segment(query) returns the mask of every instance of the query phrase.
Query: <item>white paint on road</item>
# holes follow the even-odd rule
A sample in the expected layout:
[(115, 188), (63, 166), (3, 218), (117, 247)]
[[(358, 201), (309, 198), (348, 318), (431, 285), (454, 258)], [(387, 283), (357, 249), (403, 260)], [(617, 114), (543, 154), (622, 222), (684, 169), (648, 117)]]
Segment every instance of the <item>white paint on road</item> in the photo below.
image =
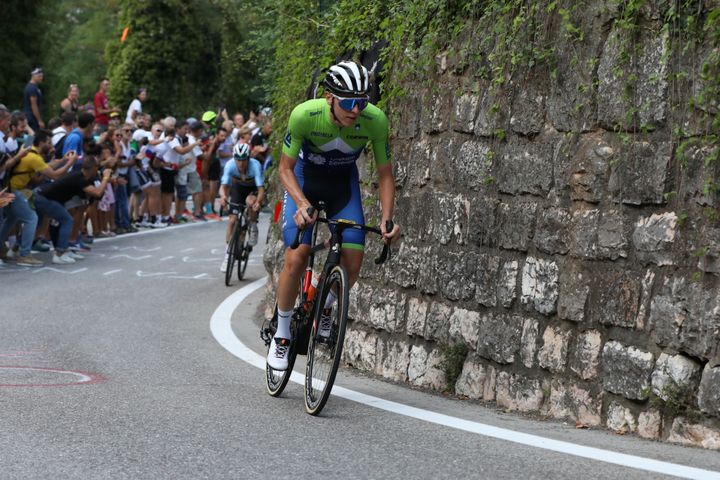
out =
[(44, 267), (37, 269), (33, 270), (32, 273), (34, 274), (45, 271), (50, 271), (58, 273), (67, 274), (71, 275), (83, 272), (87, 270), (87, 268), (83, 268), (72, 270), (68, 270), (50, 267)]
[(106, 276), (113, 275), (111, 274), (117, 273), (122, 271), (122, 269), (116, 269), (104, 273), (103, 275)]
[(198, 280), (217, 280), (220, 278), (216, 277), (212, 277), (207, 274), (204, 273), (202, 274), (191, 276), (189, 275), (185, 276), (179, 275), (169, 276), (165, 278), (174, 279)]
[(190, 263), (211, 262), (220, 262), (222, 258), (223, 257), (203, 258), (197, 258), (186, 256), (182, 258), (182, 262), (185, 263)]
[(136, 271), (136, 276), (141, 277), (156, 277), (163, 276), (176, 275), (179, 273), (177, 272), (144, 272), (140, 270)]
[(137, 257), (126, 254), (117, 254), (119, 255), (114, 255), (108, 258), (111, 258), (109, 259), (125, 258), (131, 260), (139, 261), (140, 260), (144, 260), (150, 258), (152, 258), (152, 255), (147, 255), (139, 256)]
[(134, 246), (128, 246), (124, 247), (112, 246), (111, 249), (117, 251), (125, 251), (132, 250), (144, 253), (157, 251), (161, 249), (160, 245), (155, 247), (149, 248), (145, 248)]
[(164, 261), (169, 260), (175, 257), (173, 256), (167, 256), (162, 258), (158, 261)]
[[(472, 433), (533, 447), (636, 469), (691, 479), (720, 480), (720, 473), (702, 469), (625, 454), (524, 433), (467, 420), (383, 399), (338, 386), (333, 386), (332, 395), (350, 400), (390, 412)], [(240, 341), (233, 332), (231, 325), (232, 314), (240, 303), (258, 289), (264, 287), (268, 277), (264, 277), (238, 290), (224, 300), (213, 313), (210, 322), (210, 329), (217, 342), (236, 357), (260, 369), (265, 370), (265, 358), (252, 350)], [(294, 371), (291, 376), (292, 381), (299, 384), (304, 384), (304, 376)]]
[(195, 250), (193, 249), (195, 248), (191, 247), (180, 251), (180, 253), (185, 253)]
[[(158, 228), (152, 229), (142, 230), (138, 232), (119, 235), (115, 237), (97, 238), (93, 241), (96, 243), (100, 243), (115, 240), (147, 235), (162, 232), (166, 230), (166, 228)], [(222, 222), (219, 220), (212, 220), (208, 222), (186, 223), (187, 224), (174, 225), (168, 228), (171, 230), (193, 227), (200, 225), (205, 225), (212, 222)]]

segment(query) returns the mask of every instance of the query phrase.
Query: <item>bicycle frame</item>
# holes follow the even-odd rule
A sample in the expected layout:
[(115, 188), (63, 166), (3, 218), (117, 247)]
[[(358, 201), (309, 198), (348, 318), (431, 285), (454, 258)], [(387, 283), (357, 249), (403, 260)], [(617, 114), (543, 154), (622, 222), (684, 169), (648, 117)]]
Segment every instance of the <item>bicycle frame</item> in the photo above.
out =
[[(341, 264), (341, 254), (342, 234), (345, 229), (358, 229), (382, 235), (382, 231), (377, 228), (342, 220), (331, 220), (322, 217), (318, 217), (312, 227), (311, 249), (306, 268), (302, 291), (301, 304), (305, 307), (305, 311), (314, 314), (315, 298), (310, 306), (307, 301), (311, 285), (315, 256), (320, 251), (330, 248), (317, 285), (320, 287), (324, 279), (333, 267)], [(334, 227), (331, 231), (331, 237), (328, 241), (317, 244), (317, 226), (320, 222)], [(390, 246), (386, 244), (379, 258), (375, 260), (376, 264), (384, 263), (390, 256)], [(297, 248), (304, 232), (303, 230), (299, 230), (291, 249)], [(392, 222), (389, 222), (388, 231), (392, 230)], [(319, 212), (324, 211), (324, 206), (320, 205)]]

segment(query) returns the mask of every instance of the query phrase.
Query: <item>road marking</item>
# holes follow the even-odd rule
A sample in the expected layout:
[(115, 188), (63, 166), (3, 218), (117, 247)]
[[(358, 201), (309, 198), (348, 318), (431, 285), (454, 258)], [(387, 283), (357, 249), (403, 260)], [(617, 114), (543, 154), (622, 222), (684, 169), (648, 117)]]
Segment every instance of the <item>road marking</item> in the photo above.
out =
[(182, 258), (182, 262), (187, 263), (211, 262), (215, 262), (219, 261), (223, 258), (221, 257), (205, 258), (197, 258), (186, 256)]
[(21, 370), (45, 372), (64, 374), (67, 375), (71, 375), (79, 379), (76, 381), (63, 383), (43, 384), (14, 384), (10, 383), (4, 384), (0, 383), (0, 387), (51, 387), (68, 386), (98, 383), (104, 381), (106, 378), (96, 374), (85, 372), (48, 368), (24, 366), (0, 366), (0, 371), (5, 370)]
[(173, 276), (169, 276), (164, 278), (174, 279), (178, 279), (199, 280), (216, 280), (219, 278), (215, 277), (211, 277), (207, 275), (209, 274), (199, 274), (201, 275), (191, 276), (179, 276), (181, 275)]
[(137, 257), (126, 254), (117, 254), (119, 255), (114, 255), (108, 258), (112, 259), (121, 258), (126, 258), (132, 260), (137, 260), (135, 261), (143, 260), (148, 258), (152, 258), (152, 255), (148, 255), (140, 256)]
[[(169, 228), (158, 228), (154, 229), (143, 230), (138, 232), (125, 234), (114, 237), (98, 238), (93, 241), (96, 243), (100, 243), (114, 240), (127, 238), (146, 235), (157, 233), (167, 230)], [(178, 225), (174, 225), (168, 230), (172, 230), (197, 226), (215, 222), (220, 223), (220, 220), (212, 220), (208, 222), (189, 223)]]
[(195, 250), (193, 249), (195, 248), (191, 247), (180, 251), (180, 253), (185, 253)]
[(112, 270), (104, 273), (103, 275), (106, 276), (111, 275), (115, 273), (121, 272), (123, 270), (121, 269), (115, 269), (117, 270)]
[(121, 247), (113, 246), (113, 249), (115, 249), (119, 251), (125, 251), (132, 250), (142, 252), (144, 253), (157, 251), (161, 249), (161, 247), (159, 246), (151, 248), (145, 248), (134, 246)]
[(158, 261), (164, 261), (169, 260), (175, 257), (173, 256), (166, 256), (168, 257), (164, 257)]
[(153, 277), (171, 275), (176, 275), (179, 273), (177, 272), (144, 272), (140, 270), (138, 270), (135, 274), (139, 277)]
[[(585, 446), (520, 432), (471, 421), (387, 400), (358, 392), (339, 386), (333, 386), (332, 395), (350, 400), (383, 410), (424, 421), (515, 443), (636, 469), (691, 479), (709, 479), (720, 480), (720, 473), (692, 467)], [(232, 315), (238, 305), (254, 292), (265, 285), (268, 277), (263, 277), (228, 296), (215, 310), (210, 321), (211, 332), (220, 345), (236, 357), (260, 369), (265, 370), (265, 358), (252, 350), (240, 341), (234, 334), (231, 324)], [(291, 376), (292, 381), (299, 384), (304, 384), (304, 376), (294, 371)]]
[(51, 267), (41, 267), (43, 268), (36, 269), (32, 271), (33, 274), (38, 273), (44, 271), (52, 271), (57, 273), (70, 274), (70, 275), (80, 273), (85, 271), (89, 269), (85, 268), (82, 268), (74, 270), (67, 270), (59, 269)]

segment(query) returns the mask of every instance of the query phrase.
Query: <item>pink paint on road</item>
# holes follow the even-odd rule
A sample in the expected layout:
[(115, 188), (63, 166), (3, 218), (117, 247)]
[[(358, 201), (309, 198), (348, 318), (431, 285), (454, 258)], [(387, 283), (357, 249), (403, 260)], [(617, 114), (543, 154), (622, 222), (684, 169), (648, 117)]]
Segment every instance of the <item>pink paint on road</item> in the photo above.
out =
[(41, 384), (4, 384), (0, 383), (0, 387), (55, 387), (93, 384), (102, 382), (106, 380), (103, 376), (97, 374), (86, 372), (49, 368), (25, 366), (0, 366), (0, 372), (4, 369), (27, 370), (32, 371), (47, 372), (71, 375), (78, 378), (79, 380), (73, 382), (63, 383)]

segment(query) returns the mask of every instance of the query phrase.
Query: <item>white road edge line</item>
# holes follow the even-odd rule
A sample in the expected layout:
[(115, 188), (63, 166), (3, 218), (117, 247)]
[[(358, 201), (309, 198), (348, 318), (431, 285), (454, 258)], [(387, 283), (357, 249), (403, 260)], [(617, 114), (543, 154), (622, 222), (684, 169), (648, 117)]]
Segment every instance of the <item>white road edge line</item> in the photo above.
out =
[[(515, 443), (641, 470), (691, 479), (720, 480), (720, 473), (702, 469), (580, 445), (492, 426), (402, 404), (358, 392), (338, 386), (333, 386), (332, 395), (384, 410), (424, 421)], [(239, 340), (234, 333), (231, 326), (232, 315), (237, 306), (258, 289), (265, 285), (268, 277), (263, 277), (231, 294), (215, 310), (210, 321), (210, 331), (219, 344), (234, 356), (260, 369), (265, 369), (265, 358), (253, 351)], [(304, 384), (304, 376), (294, 371), (290, 379), (295, 383)]]
[(124, 234), (113, 237), (94, 238), (94, 243), (102, 243), (115, 240), (128, 238), (163, 232), (164, 231), (169, 231), (201, 225), (205, 225), (212, 222), (223, 222), (223, 220), (211, 220), (207, 222), (193, 222), (182, 224), (174, 225), (164, 228), (152, 228), (144, 230), (141, 230), (137, 232)]

